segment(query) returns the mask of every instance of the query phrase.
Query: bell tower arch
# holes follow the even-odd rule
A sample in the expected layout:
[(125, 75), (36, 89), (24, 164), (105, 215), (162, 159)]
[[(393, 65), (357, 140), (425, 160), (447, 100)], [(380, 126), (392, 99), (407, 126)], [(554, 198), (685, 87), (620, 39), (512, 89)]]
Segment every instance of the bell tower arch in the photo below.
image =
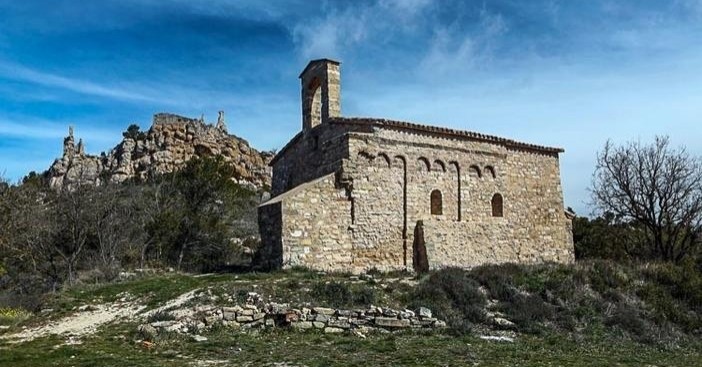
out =
[(301, 83), (302, 111), (302, 125), (303, 131), (308, 131), (316, 126), (326, 122), (329, 118), (341, 116), (340, 93), (340, 62), (328, 59), (317, 59), (309, 62), (300, 75)]

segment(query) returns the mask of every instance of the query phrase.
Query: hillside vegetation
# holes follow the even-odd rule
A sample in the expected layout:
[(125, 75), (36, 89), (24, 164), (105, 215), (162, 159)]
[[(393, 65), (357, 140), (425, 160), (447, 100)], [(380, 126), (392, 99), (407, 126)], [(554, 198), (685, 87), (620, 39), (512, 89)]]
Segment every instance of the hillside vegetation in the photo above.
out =
[(99, 186), (83, 185), (53, 190), (43, 176), (29, 175), (17, 186), (0, 182), (0, 306), (22, 307), (31, 311), (37, 310), (42, 294), (55, 291), (66, 285), (113, 281), (122, 272), (145, 268), (174, 269), (195, 272), (207, 272), (245, 264), (257, 242), (256, 208), (259, 194), (232, 181), (233, 167), (219, 158), (193, 158), (181, 171), (155, 176), (143, 181), (137, 180)]
[[(45, 177), (31, 174), (15, 185), (0, 182), (0, 366), (178, 366), (259, 365), (292, 366), (413, 365), (417, 366), (510, 365), (536, 366), (549, 365), (597, 366), (608, 365), (702, 366), (702, 161), (679, 150), (671, 150), (665, 138), (650, 146), (632, 144), (619, 148), (609, 146), (599, 155), (596, 179), (598, 218), (576, 217), (573, 223), (576, 260), (575, 264), (508, 264), (479, 266), (469, 270), (450, 268), (421, 274), (368, 272), (362, 275), (317, 272), (303, 269), (257, 273), (245, 265), (258, 244), (256, 210), (261, 194), (236, 184), (231, 166), (217, 157), (192, 158), (181, 171), (115, 184), (50, 188)], [(337, 318), (352, 314), (367, 322), (365, 310), (373, 309), (373, 327), (361, 332), (347, 322), (346, 328), (312, 328), (305, 330), (252, 319), (273, 303), (286, 305), (282, 315), (302, 316), (302, 310), (328, 306)], [(154, 323), (173, 321), (183, 311), (206, 327), (196, 329), (201, 335), (164, 328), (155, 330)], [(224, 308), (243, 310), (253, 293), (263, 303), (241, 314), (251, 319), (215, 323), (207, 318), (216, 314), (224, 321)], [(396, 317), (396, 325), (379, 325), (379, 315)], [(413, 321), (430, 323), (431, 327), (413, 328)]]
[[(47, 335), (17, 345), (0, 340), (0, 365), (25, 366), (61, 365), (69, 359), (73, 366), (97, 364), (114, 366), (151, 365), (194, 366), (207, 359), (213, 365), (257, 365), (280, 362), (312, 366), (373, 364), (432, 366), (478, 363), (482, 365), (541, 365), (547, 361), (561, 365), (700, 365), (702, 322), (702, 278), (695, 264), (672, 265), (668, 264), (621, 265), (606, 261), (588, 261), (573, 265), (500, 265), (479, 267), (472, 270), (448, 269), (427, 274), (418, 278), (408, 274), (374, 274), (360, 277), (347, 274), (328, 274), (299, 270), (264, 273), (220, 274), (197, 276), (174, 273), (140, 276), (134, 279), (108, 284), (73, 286), (45, 299), (43, 306), (52, 310), (33, 316), (7, 316), (0, 323), (10, 326), (5, 335), (51, 320), (80, 313), (79, 309), (116, 301), (127, 294), (151, 310), (197, 288), (202, 296), (191, 301), (192, 305), (211, 303), (225, 305), (235, 303), (249, 292), (256, 292), (269, 301), (290, 303), (291, 307), (318, 306), (364, 308), (371, 305), (400, 308), (430, 307), (435, 316), (448, 322), (449, 327), (442, 331), (395, 331), (390, 334), (372, 333), (363, 338), (353, 334), (329, 335), (318, 330), (296, 331), (283, 328), (248, 330), (216, 328), (203, 334), (208, 341), (196, 342), (186, 335), (173, 334), (159, 335), (148, 348), (139, 342), (143, 338), (137, 330), (139, 315), (104, 325), (94, 334), (81, 337), (79, 343), (65, 336)], [(480, 336), (513, 337), (514, 343), (482, 340)]]

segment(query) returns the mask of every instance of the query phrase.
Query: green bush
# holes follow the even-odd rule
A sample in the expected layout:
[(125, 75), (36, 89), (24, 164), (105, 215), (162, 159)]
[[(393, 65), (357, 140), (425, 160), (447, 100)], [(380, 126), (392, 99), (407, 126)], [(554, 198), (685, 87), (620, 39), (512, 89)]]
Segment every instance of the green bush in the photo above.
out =
[(165, 311), (161, 310), (152, 314), (147, 318), (147, 322), (149, 323), (161, 321), (171, 321), (176, 319), (174, 315), (172, 313)]
[(412, 297), (411, 306), (415, 308), (424, 306), (430, 308), (437, 317), (446, 321), (449, 326), (455, 331), (465, 333), (470, 331), (474, 323), (479, 323), (485, 321), (485, 310), (486, 298), (480, 290), (477, 282), (469, 277), (466, 270), (455, 268), (447, 268), (432, 273), (420, 282)]
[(681, 265), (665, 264), (657, 264), (645, 267), (643, 273), (645, 280), (644, 285), (638, 290), (637, 294), (649, 307), (654, 321), (659, 325), (663, 326), (668, 323), (672, 323), (682, 328), (684, 332), (702, 334), (702, 274), (696, 270), (694, 264), (689, 261)]
[(517, 290), (514, 284), (515, 279), (522, 275), (522, 267), (515, 264), (503, 264), (501, 265), (485, 265), (477, 267), (470, 272), (470, 277), (486, 288), (490, 297), (502, 301), (509, 302), (513, 301), (517, 294)]
[(618, 289), (626, 285), (629, 279), (623, 269), (625, 268), (610, 261), (599, 260), (593, 262), (591, 271), (589, 273), (589, 281), (593, 289), (600, 293), (604, 293), (613, 289)]
[(364, 286), (354, 290), (352, 290), (352, 296), (354, 305), (364, 306), (368, 306), (373, 304), (377, 302), (377, 296), (375, 288), (368, 286)]
[(617, 326), (626, 331), (633, 337), (642, 341), (645, 341), (649, 339), (649, 329), (640, 312), (632, 306), (622, 302), (617, 304), (612, 315), (605, 320), (605, 325), (610, 326)]
[(15, 308), (5, 307), (0, 309), (0, 325), (7, 325), (11, 326), (16, 325), (30, 318), (33, 315), (29, 312), (21, 308)]
[(509, 319), (517, 324), (518, 330), (531, 333), (540, 333), (542, 330), (543, 321), (552, 320), (556, 317), (555, 307), (542, 299), (539, 295), (531, 294), (519, 294), (513, 298), (511, 302), (503, 302), (500, 308), (508, 317)]
[(319, 282), (315, 283), (311, 291), (311, 296), (317, 300), (324, 303), (329, 306), (334, 307), (342, 307), (351, 304), (353, 299), (351, 290), (347, 284), (335, 281), (329, 282)]

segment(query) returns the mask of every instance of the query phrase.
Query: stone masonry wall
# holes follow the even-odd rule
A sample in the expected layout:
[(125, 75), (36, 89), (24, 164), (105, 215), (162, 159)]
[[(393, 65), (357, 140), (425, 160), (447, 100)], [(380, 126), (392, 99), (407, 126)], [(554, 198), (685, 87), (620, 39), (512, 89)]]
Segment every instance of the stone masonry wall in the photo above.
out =
[(346, 130), (334, 125), (322, 124), (308, 131), (299, 133), (284, 149), (284, 154), (277, 156), (272, 163), (273, 167), (272, 195), (275, 196), (296, 186), (340, 169), (342, 165), (342, 159), (348, 157), (348, 146)]
[[(412, 266), (414, 229), (418, 221), (425, 221), (424, 232), (430, 267), (453, 266), (471, 266), (489, 262), (572, 261), (572, 243), (567, 230), (568, 220), (564, 215), (557, 155), (507, 149), (500, 145), (462, 140), (390, 129), (377, 129), (373, 135), (351, 134), (350, 141), (350, 161), (344, 168), (347, 176), (353, 177), (354, 219), (354, 267), (392, 269)], [(431, 215), (430, 195), (434, 189), (442, 193), (442, 215)], [(502, 194), (504, 217), (493, 217), (491, 201), (494, 194)], [(406, 228), (402, 223), (406, 214)]]
[[(339, 129), (343, 127), (347, 133), (339, 141), (347, 143), (347, 152), (339, 148), (341, 168), (312, 185), (297, 188), (293, 194), (285, 193), (280, 197), (282, 216), (283, 265), (301, 265), (316, 269), (361, 271), (376, 268), (380, 270), (413, 269), (415, 254), (415, 228), (418, 221), (424, 222), (423, 233), (429, 267), (457, 266), (468, 267), (485, 263), (554, 261), (568, 262), (573, 260), (572, 238), (568, 232), (569, 220), (564, 213), (557, 153), (526, 149), (515, 149), (504, 145), (402, 129), (384, 128), (362, 129), (332, 123), (335, 136), (339, 136)], [(495, 193), (503, 197), (503, 217), (493, 217), (492, 200)], [(441, 214), (431, 214), (431, 194), (435, 189), (441, 193)], [(297, 165), (301, 170), (315, 171), (314, 166)]]
[[(304, 266), (324, 271), (344, 269), (352, 264), (352, 249), (349, 232), (351, 203), (348, 199), (344, 188), (336, 188), (336, 175), (332, 173), (297, 187), (261, 205), (258, 212), (268, 218), (281, 217), (280, 232), (261, 231), (263, 245), (254, 262), (256, 266), (264, 266), (265, 262), (274, 261), (266, 258), (265, 253), (270, 252), (277, 254), (276, 250), (270, 250), (271, 246), (281, 246), (282, 252), (280, 263), (283, 267)], [(261, 219), (261, 225), (268, 219)]]

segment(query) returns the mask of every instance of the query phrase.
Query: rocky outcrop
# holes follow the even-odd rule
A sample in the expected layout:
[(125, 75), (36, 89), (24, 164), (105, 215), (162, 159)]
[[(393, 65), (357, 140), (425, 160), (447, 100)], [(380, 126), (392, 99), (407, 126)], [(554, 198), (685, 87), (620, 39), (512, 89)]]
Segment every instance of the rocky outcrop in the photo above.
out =
[(75, 144), (72, 128), (69, 128), (69, 135), (64, 139), (63, 156), (55, 161), (46, 173), (52, 187), (57, 188), (81, 184), (99, 185), (107, 182), (118, 183), (134, 177), (144, 179), (154, 175), (172, 172), (183, 167), (192, 157), (220, 156), (234, 168), (237, 183), (262, 190), (270, 187), (271, 174), (268, 164), (273, 154), (256, 151), (244, 139), (228, 134), (223, 112), (220, 112), (217, 124), (205, 124), (203, 118), (193, 119), (167, 113), (155, 114), (151, 128), (145, 133), (134, 131), (125, 134), (123, 141), (108, 152), (98, 156), (86, 154), (82, 140)]

